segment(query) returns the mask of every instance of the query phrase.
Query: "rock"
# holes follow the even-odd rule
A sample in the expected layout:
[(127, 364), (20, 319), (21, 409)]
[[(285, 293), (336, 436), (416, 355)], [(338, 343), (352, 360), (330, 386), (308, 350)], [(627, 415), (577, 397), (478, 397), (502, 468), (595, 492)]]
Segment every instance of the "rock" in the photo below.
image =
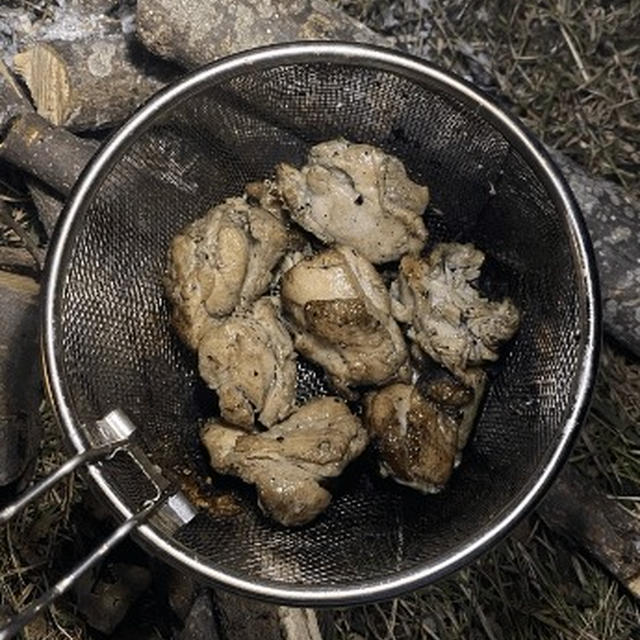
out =
[(77, 605), (79, 613), (83, 616), (90, 627), (106, 634), (111, 634), (124, 618), (131, 607), (137, 599), (151, 585), (151, 575), (148, 569), (140, 566), (122, 563), (116, 563), (108, 567), (108, 572), (103, 570), (100, 577), (87, 589), (92, 582), (90, 578), (82, 581), (76, 585)]
[(197, 597), (185, 621), (185, 625), (182, 631), (178, 637), (179, 640), (222, 640), (217, 628), (215, 615), (209, 590), (204, 590)]

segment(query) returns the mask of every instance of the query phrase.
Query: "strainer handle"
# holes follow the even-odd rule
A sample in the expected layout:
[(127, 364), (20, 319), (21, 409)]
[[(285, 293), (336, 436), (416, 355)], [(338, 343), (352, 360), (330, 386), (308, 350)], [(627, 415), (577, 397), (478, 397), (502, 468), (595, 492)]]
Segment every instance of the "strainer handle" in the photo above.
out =
[(155, 494), (143, 503), (142, 507), (115, 529), (111, 535), (55, 585), (0, 629), (0, 640), (8, 640), (13, 637), (27, 624), (58, 597), (64, 593), (89, 569), (106, 557), (113, 548), (135, 528), (157, 511), (158, 523), (164, 530), (172, 532), (188, 522), (197, 514), (180, 490), (171, 492), (171, 486), (139, 447), (128, 442), (136, 427), (122, 410), (116, 409), (89, 426), (86, 433), (89, 444), (88, 448), (72, 457), (54, 472), (31, 488), (15, 501), (0, 511), (0, 524), (7, 522), (31, 502), (48, 490), (59, 481), (81, 466), (97, 460), (106, 458), (120, 450), (128, 454), (155, 489)]
[(63, 464), (55, 471), (34, 485), (20, 496), (13, 502), (3, 508), (0, 512), (0, 525), (7, 523), (33, 501), (49, 490), (61, 480), (83, 465), (106, 456), (113, 451), (114, 447), (105, 446), (97, 449), (88, 449), (72, 457)]
[(13, 618), (8, 624), (0, 629), (0, 640), (10, 640), (26, 625), (57, 598), (68, 590), (84, 573), (99, 562), (138, 525), (149, 517), (152, 512), (164, 501), (156, 499), (148, 502), (143, 508), (123, 523), (103, 542), (89, 555), (83, 560), (49, 590), (24, 610)]
[(83, 465), (102, 458), (106, 457), (128, 442), (136, 427), (121, 409), (115, 409), (102, 418), (89, 425), (85, 429), (88, 442), (88, 446), (63, 464), (54, 472), (37, 483), (11, 503), (0, 510), (0, 525), (7, 523), (29, 504), (51, 488), (61, 480)]

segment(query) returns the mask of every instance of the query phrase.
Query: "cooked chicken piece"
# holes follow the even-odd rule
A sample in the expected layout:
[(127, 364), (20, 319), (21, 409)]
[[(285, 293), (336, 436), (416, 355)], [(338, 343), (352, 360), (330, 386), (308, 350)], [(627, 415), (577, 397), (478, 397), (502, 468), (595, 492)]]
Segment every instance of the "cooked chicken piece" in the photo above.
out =
[(480, 368), (467, 370), (464, 383), (444, 369), (433, 367), (420, 377), (415, 385), (396, 383), (366, 395), (364, 421), (372, 440), (376, 443), (380, 461), (380, 471), (383, 476), (391, 476), (398, 482), (425, 492), (436, 492), (442, 489), (454, 468), (461, 461), (461, 453), (471, 433), (485, 389), (486, 375)]
[(410, 181), (401, 160), (367, 144), (353, 144), (341, 138), (316, 145), (310, 150), (307, 164), (299, 170), (284, 162), (276, 167), (277, 185), (294, 220), (325, 243), (352, 246), (364, 257), (375, 264), (396, 260), (406, 253), (418, 253), (427, 239), (427, 230), (421, 217), (429, 201), (428, 188)]
[(499, 302), (487, 300), (472, 284), (479, 276), (484, 254), (472, 245), (451, 243), (438, 245), (426, 259), (407, 255), (401, 260), (398, 278), (391, 286), (392, 306), (393, 315), (401, 322), (410, 323), (407, 333), (433, 361), (443, 365), (456, 375), (463, 377), (467, 368), (497, 359), (499, 345), (514, 336), (519, 324), (519, 313), (511, 300), (507, 298)]
[(458, 426), (457, 448), (459, 453), (466, 445), (474, 425), (477, 414), (485, 392), (487, 376), (481, 368), (471, 368), (465, 371), (462, 380), (456, 377), (445, 369), (435, 367), (426, 371), (420, 378), (417, 385), (420, 389), (423, 395), (452, 417)]
[(262, 433), (248, 434), (215, 420), (206, 423), (202, 435), (202, 440), (209, 453), (212, 467), (216, 472), (238, 476), (248, 483), (256, 485), (260, 506), (264, 512), (285, 526), (297, 526), (309, 522), (327, 507), (332, 496), (321, 484), (324, 479), (338, 476), (351, 461), (362, 453), (367, 443), (367, 435), (358, 418), (351, 414), (344, 402), (332, 396), (312, 399), (283, 422)]
[(453, 470), (457, 451), (458, 427), (455, 420), (428, 398), (424, 397), (416, 386), (400, 383), (395, 383), (367, 395), (365, 399), (364, 423), (372, 440), (376, 444), (380, 460), (380, 471), (383, 476), (391, 476), (395, 481), (427, 493), (432, 493), (441, 490), (449, 478)]
[[(271, 291), (278, 290), (279, 285), (282, 275), (305, 257), (313, 256), (314, 251), (306, 233), (297, 226), (290, 226), (288, 230), (288, 242), (285, 255), (279, 263), (277, 268), (273, 273), (271, 284)], [(277, 212), (288, 212), (275, 182), (268, 180), (248, 183), (245, 188), (250, 200), (259, 204), (264, 210)]]
[(287, 230), (281, 216), (274, 207), (268, 210), (248, 204), (245, 199), (237, 197), (228, 199), (213, 208), (203, 217), (186, 226), (171, 242), (165, 279), (165, 288), (172, 305), (172, 321), (179, 335), (192, 349), (196, 348), (211, 319), (229, 315), (237, 307), (245, 307), (265, 292), (269, 286), (273, 270), (286, 250), (289, 239)]
[(254, 414), (259, 413), (259, 422), (268, 427), (288, 416), (294, 408), (296, 387), (296, 373), (295, 354), (290, 336), (279, 319), (273, 301), (267, 297), (259, 299), (249, 310), (236, 312), (225, 319), (211, 320), (198, 348), (199, 370), (201, 376), (210, 388), (214, 389), (218, 395), (221, 415), (227, 422), (248, 429), (254, 425)]
[(275, 182), (267, 179), (263, 180), (250, 182), (245, 185), (245, 190), (247, 194), (249, 201), (252, 205), (258, 206), (279, 218), (284, 206), (284, 202)]
[(282, 277), (281, 297), (283, 308), (293, 330), (295, 347), (303, 355), (323, 366), (336, 388), (346, 391), (348, 387), (364, 384), (379, 384), (398, 379), (405, 379), (409, 376), (408, 353), (400, 329), (390, 313), (390, 299), (386, 287), (373, 266), (349, 247), (337, 246), (300, 261)]

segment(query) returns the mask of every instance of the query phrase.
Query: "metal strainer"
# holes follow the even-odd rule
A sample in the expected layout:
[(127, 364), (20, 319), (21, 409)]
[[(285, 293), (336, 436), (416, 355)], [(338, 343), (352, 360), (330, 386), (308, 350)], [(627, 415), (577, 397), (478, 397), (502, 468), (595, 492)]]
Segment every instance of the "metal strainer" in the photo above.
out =
[[(369, 46), (332, 43), (300, 43), (265, 48), (231, 57), (194, 73), (153, 98), (105, 146), (80, 179), (57, 232), (50, 259), (44, 319), (44, 352), (49, 392), (73, 451), (87, 449), (86, 426), (120, 406), (136, 426), (135, 443), (186, 496), (211, 504), (181, 526), (163, 527), (157, 512), (135, 531), (139, 543), (174, 565), (205, 580), (258, 597), (293, 604), (347, 604), (389, 597), (432, 581), (470, 561), (506, 533), (543, 493), (565, 458), (587, 409), (597, 361), (600, 328), (596, 271), (584, 224), (567, 186), (541, 147), (515, 122), (470, 85), (412, 57)], [(215, 411), (215, 402), (199, 380), (194, 358), (172, 333), (161, 280), (169, 241), (180, 228), (226, 197), (241, 193), (246, 182), (269, 176), (279, 161), (301, 164), (311, 145), (338, 136), (378, 146), (402, 159), (413, 181), (429, 185), (433, 198), (427, 221), (433, 238), (473, 242), (490, 256), (489, 285), (512, 297), (522, 313), (521, 329), (496, 368), (475, 433), (448, 487), (438, 495), (426, 496), (377, 477), (366, 458), (351, 468), (325, 514), (301, 529), (285, 529), (260, 514), (251, 490), (218, 478), (208, 485), (206, 460), (197, 437), (203, 419)], [(92, 481), (122, 518), (132, 517), (156, 492), (130, 452), (88, 466)], [(325, 389), (318, 371), (302, 366), (298, 380), (301, 398)]]

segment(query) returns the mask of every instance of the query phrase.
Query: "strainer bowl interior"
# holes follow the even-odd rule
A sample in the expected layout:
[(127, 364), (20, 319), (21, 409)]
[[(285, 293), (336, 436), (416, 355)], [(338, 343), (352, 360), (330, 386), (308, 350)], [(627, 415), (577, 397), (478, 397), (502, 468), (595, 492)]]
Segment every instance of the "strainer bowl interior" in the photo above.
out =
[[(150, 101), (105, 146), (80, 179), (64, 215), (50, 258), (44, 321), (44, 346), (48, 388), (72, 447), (82, 446), (82, 425), (120, 406), (139, 427), (139, 440), (155, 462), (191, 496), (205, 496), (212, 506), (171, 537), (150, 523), (139, 530), (139, 541), (167, 560), (212, 582), (256, 596), (290, 603), (341, 604), (386, 597), (431, 581), (469, 561), (506, 533), (535, 502), (560, 466), (584, 415), (593, 382), (599, 331), (595, 269), (583, 223), (566, 185), (543, 152), (522, 128), (466, 83), (410, 57), (377, 48), (333, 43), (305, 43), (272, 47), (234, 56), (190, 75)], [(161, 279), (168, 243), (177, 230), (226, 197), (240, 193), (247, 181), (270, 176), (277, 161), (301, 164), (310, 145), (339, 136), (376, 145), (401, 158), (413, 180), (429, 185), (433, 199), (426, 220), (434, 239), (472, 241), (490, 256), (487, 283), (496, 295), (510, 295), (521, 310), (522, 326), (496, 368), (476, 431), (447, 489), (429, 497), (377, 477), (366, 458), (349, 470), (326, 513), (305, 528), (285, 530), (260, 514), (251, 491), (223, 479), (207, 485), (207, 463), (197, 439), (201, 421), (215, 410), (215, 403), (198, 378), (194, 358), (171, 332)], [(121, 516), (131, 514), (146, 496), (133, 468), (116, 459), (90, 469), (93, 480)], [(312, 368), (300, 367), (300, 392), (307, 395), (324, 391), (323, 381)]]

